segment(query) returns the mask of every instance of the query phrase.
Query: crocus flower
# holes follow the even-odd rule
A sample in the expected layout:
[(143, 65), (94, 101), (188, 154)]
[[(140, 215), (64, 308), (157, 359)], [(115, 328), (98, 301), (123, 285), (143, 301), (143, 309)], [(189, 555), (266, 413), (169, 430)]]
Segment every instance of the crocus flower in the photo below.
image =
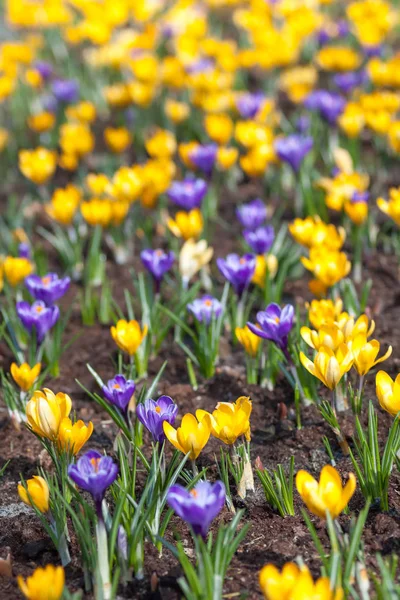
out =
[(36, 331), (37, 341), (40, 344), (43, 340), (47, 332), (54, 326), (58, 319), (60, 312), (58, 307), (56, 306), (47, 307), (45, 303), (41, 300), (38, 300), (31, 305), (26, 301), (17, 302), (16, 307), (17, 314), (24, 327), (31, 333), (33, 327)]
[(32, 264), (28, 258), (22, 257), (17, 257), (7, 256), (2, 264), (2, 268), (6, 279), (11, 286), (15, 287), (22, 281), (32, 272), (33, 268)]
[(124, 319), (120, 319), (115, 326), (110, 327), (110, 331), (113, 339), (119, 348), (131, 356), (133, 356), (137, 351), (147, 334), (148, 328), (146, 324), (141, 331), (140, 324), (135, 319), (128, 322)]
[(186, 211), (190, 211), (195, 208), (199, 208), (203, 199), (207, 192), (208, 187), (206, 181), (199, 178), (195, 179), (194, 177), (187, 177), (182, 181), (173, 181), (167, 192), (168, 197), (173, 203)]
[(69, 477), (80, 487), (91, 494), (95, 503), (99, 516), (101, 513), (101, 504), (105, 494), (106, 489), (114, 482), (118, 474), (118, 467), (111, 457), (105, 456), (94, 450), (90, 450), (78, 459), (77, 463), (69, 465), (68, 470)]
[(39, 375), (41, 370), (41, 363), (37, 363), (32, 369), (28, 363), (24, 363), (19, 366), (15, 363), (12, 363), (10, 369), (12, 377), (19, 387), (23, 391), (27, 392), (32, 386), (35, 381)]
[(344, 93), (350, 93), (354, 88), (362, 85), (368, 81), (368, 74), (364, 71), (351, 71), (349, 72), (339, 73), (334, 76), (333, 79), (334, 84)]
[(254, 230), (263, 224), (267, 217), (267, 208), (262, 200), (258, 198), (248, 203), (242, 205), (237, 208), (236, 213), (238, 219), (243, 227), (247, 230)]
[(46, 387), (43, 391), (39, 390), (35, 391), (32, 397), (28, 402), (26, 406), (26, 413), (28, 424), (36, 434), (43, 438), (46, 438), (53, 441), (57, 438), (61, 422), (64, 418), (69, 416), (72, 406), (71, 398), (67, 394), (60, 392), (56, 394)]
[(74, 80), (64, 80), (58, 79), (53, 82), (52, 87), (52, 91), (54, 95), (59, 102), (68, 103), (72, 103), (77, 101), (79, 94), (79, 83)]
[(151, 250), (153, 249), (145, 249), (140, 254), (142, 262), (147, 270), (150, 272), (154, 279), (157, 293), (159, 290), (161, 282), (165, 273), (170, 270), (175, 258), (175, 255), (173, 251), (166, 252), (161, 249)]
[(203, 218), (200, 209), (196, 208), (188, 212), (182, 211), (178, 211), (175, 216), (175, 220), (171, 218), (168, 218), (167, 225), (171, 232), (177, 237), (181, 237), (185, 240), (198, 238), (203, 230)]
[(282, 137), (275, 140), (274, 145), (274, 149), (280, 160), (288, 163), (296, 173), (298, 172), (305, 156), (309, 153), (313, 146), (313, 138), (310, 136), (305, 136), (298, 134), (293, 134), (286, 137)]
[(274, 228), (271, 226), (263, 226), (258, 228), (254, 231), (246, 230), (242, 233), (247, 243), (256, 254), (259, 255), (267, 253), (270, 249), (273, 243), (275, 235), (274, 232)]
[(213, 248), (208, 247), (206, 240), (201, 240), (197, 242), (193, 239), (188, 239), (182, 246), (179, 257), (179, 269), (183, 282), (184, 286), (186, 286), (192, 277), (201, 269), (207, 266), (213, 255)]
[(18, 246), (18, 257), (30, 260), (31, 258), (31, 249), (29, 244), (25, 242), (21, 242)]
[(206, 325), (210, 324), (213, 317), (216, 319), (221, 315), (222, 309), (222, 305), (220, 301), (210, 295), (205, 295), (201, 298), (197, 299), (187, 305), (188, 311), (192, 313), (197, 320), (197, 321), (205, 323)]
[(264, 101), (265, 97), (262, 92), (250, 93), (251, 92), (246, 92), (239, 95), (236, 101), (236, 107), (242, 118), (247, 119), (253, 119), (259, 111)]
[(376, 374), (376, 392), (381, 408), (388, 412), (390, 414), (395, 417), (400, 410), (400, 374), (397, 375), (395, 380), (392, 379), (389, 374), (382, 370)]
[(342, 96), (335, 92), (331, 92), (327, 90), (316, 90), (311, 92), (304, 102), (304, 106), (310, 110), (319, 112), (322, 118), (332, 125), (336, 123), (337, 119), (343, 111), (346, 104), (345, 100)]
[(181, 426), (176, 429), (167, 421), (163, 421), (163, 429), (166, 437), (175, 448), (185, 454), (189, 453), (190, 460), (195, 460), (207, 443), (209, 439), (211, 431), (211, 423), (209, 415), (206, 414), (202, 420), (198, 421), (194, 415), (187, 413), (182, 418)]
[(49, 564), (44, 568), (38, 567), (31, 576), (30, 576), (25, 580), (20, 574), (17, 578), (18, 585), (23, 595), (29, 600), (38, 600), (39, 598), (42, 600), (60, 600), (63, 594), (65, 582), (65, 575), (63, 567)]
[(240, 344), (244, 347), (246, 354), (254, 358), (257, 354), (261, 342), (261, 338), (253, 333), (246, 324), (243, 328), (237, 327), (235, 329), (235, 333), (236, 337)]
[(151, 434), (155, 442), (162, 443), (165, 439), (163, 427), (164, 422), (174, 425), (178, 410), (177, 406), (172, 399), (168, 396), (163, 395), (156, 400), (148, 399), (143, 403), (139, 403), (136, 408), (136, 414), (138, 419), (148, 430)]
[(69, 287), (71, 281), (69, 277), (61, 278), (60, 279), (56, 273), (49, 273), (43, 277), (33, 274), (28, 276), (25, 280), (25, 285), (31, 295), (37, 300), (43, 301), (47, 306), (51, 306), (65, 294)]
[(213, 144), (199, 145), (190, 153), (190, 161), (208, 177), (210, 177), (216, 160), (218, 148), (216, 144), (212, 143)]
[(233, 445), (240, 436), (245, 436), (247, 440), (250, 440), (250, 416), (252, 409), (252, 403), (249, 397), (241, 396), (234, 403), (230, 402), (219, 402), (212, 414), (199, 408), (196, 412), (196, 417), (201, 421), (206, 414), (210, 417), (212, 430), (212, 435), (226, 444)]
[(294, 309), (292, 305), (287, 305), (281, 309), (279, 305), (272, 303), (267, 306), (265, 310), (257, 312), (257, 320), (260, 327), (254, 324), (248, 322), (247, 325), (254, 334), (262, 338), (272, 341), (285, 352), (287, 350), (288, 340), (288, 336), (293, 326), (294, 313)]
[(283, 566), (281, 573), (273, 564), (266, 564), (260, 572), (259, 581), (262, 592), (266, 600), (289, 600), (293, 598), (300, 600), (304, 600), (314, 598), (319, 598), (319, 600), (342, 600), (344, 596), (343, 588), (338, 587), (331, 589), (330, 581), (328, 577), (321, 577), (314, 581), (308, 568), (304, 565), (299, 568), (295, 563), (289, 562)]
[(49, 80), (53, 73), (53, 68), (51, 64), (47, 62), (43, 61), (36, 61), (34, 65), (35, 68), (39, 73), (43, 80)]
[(354, 338), (351, 347), (354, 359), (353, 365), (358, 373), (361, 377), (365, 376), (371, 369), (379, 363), (388, 359), (392, 353), (392, 346), (389, 346), (385, 354), (384, 354), (379, 358), (377, 358), (380, 350), (380, 341), (372, 339), (368, 341), (365, 333), (361, 333)]
[(61, 421), (58, 433), (57, 444), (60, 450), (64, 450), (70, 452), (74, 455), (78, 454), (78, 453), (91, 436), (93, 432), (93, 423), (89, 422), (87, 426), (81, 419), (73, 423), (69, 417), (66, 417)]
[(126, 412), (130, 401), (135, 392), (136, 386), (133, 380), (127, 380), (124, 375), (118, 374), (112, 379), (108, 380), (107, 385), (102, 385), (102, 391), (105, 398), (113, 405), (120, 409), (124, 413)]
[(255, 256), (251, 254), (246, 254), (241, 257), (236, 254), (230, 254), (224, 259), (221, 258), (217, 259), (217, 265), (223, 276), (231, 283), (239, 297), (241, 297), (244, 291), (250, 283), (254, 273), (256, 264)]
[(201, 481), (190, 491), (179, 485), (174, 485), (169, 488), (167, 495), (167, 501), (170, 507), (175, 511), (178, 516), (190, 525), (196, 535), (200, 535), (205, 538), (211, 523), (223, 508), (225, 502), (226, 494), (224, 485), (222, 481), (218, 481), (213, 484), (206, 481)]
[(352, 473), (349, 474), (349, 479), (343, 488), (339, 473), (334, 467), (327, 465), (322, 468), (319, 483), (306, 470), (300, 470), (296, 476), (296, 486), (300, 495), (310, 512), (322, 518), (326, 518), (326, 512), (328, 511), (332, 518), (335, 520), (344, 509), (355, 492), (356, 486), (356, 476)]
[(20, 482), (18, 485), (18, 493), (21, 500), (29, 506), (34, 505), (40, 512), (45, 513), (49, 510), (49, 488), (45, 479), (40, 476), (32, 476), (34, 477), (26, 481), (26, 485), (24, 487)]
[(320, 349), (312, 362), (303, 352), (300, 352), (300, 360), (302, 364), (310, 373), (321, 381), (327, 387), (331, 390), (335, 389), (345, 373), (349, 371), (352, 366), (354, 361), (354, 357), (352, 352), (344, 342), (334, 351), (324, 345)]

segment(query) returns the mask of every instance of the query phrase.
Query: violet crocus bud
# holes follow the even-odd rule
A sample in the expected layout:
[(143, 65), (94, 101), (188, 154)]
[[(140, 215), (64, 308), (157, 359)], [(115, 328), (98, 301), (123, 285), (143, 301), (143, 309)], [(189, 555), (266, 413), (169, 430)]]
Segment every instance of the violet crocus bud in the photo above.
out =
[(267, 209), (263, 201), (259, 198), (245, 204), (240, 205), (236, 210), (236, 215), (242, 226), (247, 230), (252, 230), (256, 229), (263, 224), (267, 217)]
[(31, 259), (31, 249), (28, 243), (24, 242), (21, 242), (18, 246), (18, 256), (21, 258)]
[(254, 254), (246, 254), (241, 257), (236, 254), (230, 254), (224, 259), (221, 258), (217, 259), (217, 265), (220, 271), (225, 278), (233, 287), (240, 299), (245, 290), (249, 285), (254, 274), (256, 264), (256, 260)]
[(126, 531), (123, 525), (119, 525), (117, 535), (117, 547), (120, 558), (125, 561), (128, 559), (128, 543)]
[(187, 305), (187, 310), (192, 313), (198, 322), (204, 323), (208, 326), (211, 322), (212, 318), (216, 319), (221, 315), (222, 311), (222, 305), (220, 301), (210, 295), (205, 295), (201, 298), (197, 299)]
[(251, 92), (245, 92), (240, 94), (236, 101), (236, 107), (241, 117), (245, 119), (252, 119), (256, 116), (263, 104), (265, 97), (262, 92), (249, 93)]
[(67, 104), (73, 103), (77, 101), (79, 97), (79, 83), (75, 80), (71, 79), (67, 80), (58, 79), (53, 82), (52, 87), (52, 91), (57, 101)]
[(170, 270), (175, 259), (175, 255), (173, 251), (166, 252), (161, 249), (151, 250), (153, 249), (145, 249), (140, 254), (142, 262), (145, 267), (151, 274), (155, 282), (156, 292), (159, 292), (161, 282), (166, 272)]
[(293, 326), (294, 314), (294, 306), (288, 305), (281, 309), (277, 303), (272, 303), (267, 306), (265, 310), (257, 312), (257, 320), (259, 327), (249, 322), (247, 324), (248, 328), (257, 336), (274, 342), (284, 353), (287, 359), (290, 360), (287, 348), (288, 346), (288, 336)]
[(41, 77), (44, 81), (46, 81), (50, 79), (53, 73), (53, 67), (50, 63), (43, 61), (37, 61), (34, 65), (34, 67), (39, 73)]
[(368, 76), (366, 71), (361, 71), (357, 72), (353, 71), (354, 72), (349, 72), (339, 73), (334, 76), (333, 79), (334, 84), (344, 93), (349, 93), (355, 88), (364, 85), (368, 80)]
[(43, 301), (47, 306), (51, 306), (65, 294), (69, 288), (71, 281), (69, 277), (61, 278), (60, 279), (56, 273), (49, 273), (42, 277), (35, 274), (26, 277), (25, 282), (25, 286), (34, 299)]
[(78, 486), (92, 495), (96, 508), (98, 518), (102, 520), (102, 514), (101, 505), (107, 489), (115, 480), (118, 474), (118, 467), (111, 457), (105, 456), (94, 450), (90, 450), (78, 459), (77, 463), (69, 465), (68, 470), (68, 475)]
[(104, 396), (110, 404), (115, 406), (124, 414), (126, 414), (131, 399), (135, 392), (136, 386), (133, 380), (126, 379), (124, 375), (118, 374), (112, 379), (108, 380), (107, 385), (102, 385), (102, 391)]
[(206, 182), (202, 179), (188, 176), (182, 181), (173, 181), (167, 192), (167, 196), (172, 202), (186, 211), (190, 211), (201, 206), (202, 201), (206, 194), (208, 187)]
[(258, 228), (254, 231), (249, 231), (245, 230), (243, 233), (243, 237), (244, 237), (247, 243), (251, 248), (257, 255), (261, 255), (267, 253), (270, 249), (274, 241), (275, 235), (273, 226), (264, 226)]
[(155, 442), (162, 443), (165, 439), (165, 435), (163, 429), (164, 420), (173, 426), (178, 412), (178, 408), (171, 397), (163, 395), (156, 400), (148, 399), (143, 403), (139, 403), (136, 408), (136, 415), (138, 419), (151, 434)]
[(298, 134), (293, 134), (285, 137), (277, 138), (274, 143), (275, 151), (279, 158), (281, 160), (288, 163), (296, 174), (300, 169), (301, 165), (306, 155), (309, 153), (313, 146), (313, 138), (310, 136), (305, 136)]
[(16, 307), (17, 314), (24, 327), (30, 332), (34, 329), (36, 330), (37, 342), (40, 344), (49, 330), (54, 326), (58, 319), (60, 314), (58, 306), (52, 306), (48, 307), (43, 301), (40, 300), (35, 302), (31, 305), (25, 301), (17, 302)]
[(332, 125), (336, 123), (337, 119), (342, 113), (346, 105), (346, 101), (340, 94), (326, 90), (315, 90), (309, 94), (304, 102), (304, 106), (310, 110), (319, 112), (322, 118)]
[(211, 144), (199, 145), (190, 153), (189, 157), (191, 162), (209, 178), (211, 175), (213, 170), (217, 155), (217, 150), (218, 148), (216, 144), (212, 143)]
[(169, 488), (167, 495), (167, 501), (170, 507), (175, 511), (178, 516), (190, 525), (195, 535), (200, 535), (204, 538), (206, 538), (211, 523), (220, 512), (225, 504), (226, 494), (225, 487), (222, 481), (218, 481), (213, 484), (206, 481), (201, 481), (190, 491), (179, 485), (174, 485)]

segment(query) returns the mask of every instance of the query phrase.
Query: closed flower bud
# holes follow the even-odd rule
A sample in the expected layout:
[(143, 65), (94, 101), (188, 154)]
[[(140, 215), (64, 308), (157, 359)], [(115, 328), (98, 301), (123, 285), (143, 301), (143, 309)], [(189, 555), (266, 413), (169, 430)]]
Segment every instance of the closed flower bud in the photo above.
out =
[(22, 391), (28, 391), (32, 386), (35, 381), (39, 375), (41, 370), (41, 363), (37, 363), (34, 367), (30, 368), (29, 364), (25, 363), (19, 366), (15, 363), (12, 363), (10, 370), (12, 376), (14, 380)]
[(74, 455), (78, 454), (78, 453), (91, 436), (93, 431), (93, 423), (91, 422), (86, 426), (82, 420), (79, 420), (73, 424), (69, 417), (66, 417), (61, 421), (58, 433), (57, 444), (60, 449), (70, 452)]
[(135, 320), (127, 321), (122, 319), (117, 322), (116, 326), (112, 326), (110, 329), (112, 337), (114, 341), (120, 349), (132, 356), (136, 353), (144, 338), (146, 337), (148, 329), (146, 324), (141, 331), (139, 322)]
[(69, 416), (72, 406), (71, 398), (66, 394), (60, 392), (55, 395), (50, 389), (44, 388), (43, 391), (35, 391), (32, 397), (27, 404), (26, 409), (26, 414), (28, 423), (34, 432), (40, 436), (54, 441), (57, 437), (61, 422), (64, 418)]
[(376, 374), (376, 393), (381, 407), (386, 411), (393, 416), (396, 416), (400, 409), (400, 375), (399, 373), (394, 381), (386, 372), (381, 370)]
[(163, 429), (166, 437), (175, 448), (185, 454), (189, 453), (189, 459), (194, 460), (197, 458), (207, 443), (211, 433), (211, 423), (210, 416), (207, 412), (199, 422), (194, 415), (187, 413), (182, 419), (181, 426), (176, 429), (167, 421), (163, 421)]
[(45, 513), (49, 510), (49, 488), (45, 479), (40, 476), (32, 476), (34, 477), (26, 481), (26, 485), (24, 487), (20, 482), (18, 485), (18, 493), (22, 501), (29, 506), (34, 505), (40, 512)]
[(356, 488), (356, 476), (352, 473), (349, 474), (349, 479), (343, 488), (339, 472), (333, 467), (327, 464), (321, 471), (319, 483), (307, 471), (301, 470), (296, 474), (296, 486), (300, 495), (310, 512), (322, 518), (326, 518), (326, 513), (328, 511), (333, 520), (337, 518), (347, 505), (354, 493)]

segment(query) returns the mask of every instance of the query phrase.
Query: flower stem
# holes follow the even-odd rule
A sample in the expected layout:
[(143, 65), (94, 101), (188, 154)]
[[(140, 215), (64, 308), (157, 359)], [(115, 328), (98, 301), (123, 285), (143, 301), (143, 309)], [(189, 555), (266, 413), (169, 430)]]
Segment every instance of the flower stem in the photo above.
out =
[(109, 568), (108, 546), (107, 533), (104, 521), (101, 515), (99, 513), (96, 528), (97, 547), (98, 555), (98, 567), (103, 593), (103, 600), (111, 600), (111, 586)]

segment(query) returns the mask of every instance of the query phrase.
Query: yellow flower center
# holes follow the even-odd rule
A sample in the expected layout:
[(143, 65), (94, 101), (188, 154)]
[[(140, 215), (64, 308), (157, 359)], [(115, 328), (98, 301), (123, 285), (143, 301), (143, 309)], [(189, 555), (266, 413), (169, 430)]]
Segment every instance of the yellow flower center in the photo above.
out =
[(190, 493), (195, 499), (198, 495), (198, 492), (194, 489), (193, 488), (190, 492)]
[(94, 471), (97, 473), (99, 469), (99, 463), (101, 459), (97, 457), (95, 458), (90, 459), (90, 461), (94, 468)]
[(156, 413), (160, 414), (161, 412), (161, 408), (158, 406), (156, 406), (155, 411)]
[(159, 249), (155, 251), (155, 255), (157, 256), (161, 256), (163, 255), (163, 251), (160, 249)]
[(36, 308), (35, 306), (35, 310), (37, 313), (41, 313), (43, 311), (43, 307), (41, 306), (37, 306)]
[(113, 389), (121, 389), (121, 386), (117, 383), (116, 382), (113, 386)]
[(42, 283), (47, 286), (50, 282), (51, 280), (52, 279), (48, 276), (42, 278)]
[(206, 299), (204, 302), (205, 305), (208, 306), (212, 306), (212, 301), (210, 299)]
[(275, 321), (278, 325), (280, 322), (280, 318), (279, 317), (275, 317)]

